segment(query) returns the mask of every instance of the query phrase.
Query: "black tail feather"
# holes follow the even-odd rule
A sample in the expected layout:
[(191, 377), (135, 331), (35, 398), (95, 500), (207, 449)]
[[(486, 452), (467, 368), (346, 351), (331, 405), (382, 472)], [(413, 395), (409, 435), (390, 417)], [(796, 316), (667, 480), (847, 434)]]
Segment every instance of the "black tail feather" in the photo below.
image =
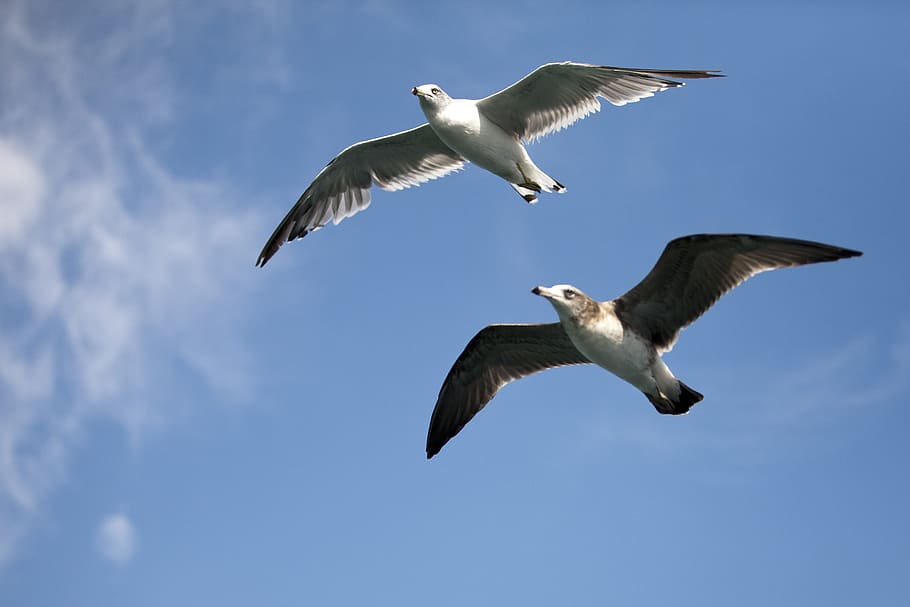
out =
[(672, 400), (663, 395), (653, 396), (646, 393), (644, 394), (660, 414), (680, 415), (687, 413), (691, 407), (703, 399), (703, 395), (680, 381), (679, 384), (680, 390), (680, 394), (677, 400)]
[(688, 411), (691, 407), (703, 399), (703, 395), (680, 381), (679, 384), (681, 392), (680, 395), (678, 405), (683, 407), (683, 413)]

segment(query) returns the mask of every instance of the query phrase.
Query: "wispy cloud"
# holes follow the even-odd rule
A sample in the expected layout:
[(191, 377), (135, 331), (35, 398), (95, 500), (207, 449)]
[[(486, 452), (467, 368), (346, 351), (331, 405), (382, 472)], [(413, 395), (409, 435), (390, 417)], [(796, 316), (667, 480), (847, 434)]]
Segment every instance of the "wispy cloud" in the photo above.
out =
[(119, 565), (125, 564), (133, 558), (137, 545), (136, 531), (130, 519), (122, 513), (116, 513), (108, 516), (100, 523), (96, 535), (96, 546), (101, 555), (112, 562)]
[(119, 29), (109, 35), (78, 35), (32, 20), (25, 3), (8, 5), (0, 14), (0, 76), (6, 92), (0, 111), (0, 327), (0, 566), (11, 557), (44, 501), (65, 473), (68, 454), (78, 442), (89, 419), (103, 417), (117, 421), (136, 439), (176, 415), (189, 398), (170, 387), (182, 376), (204, 387), (218, 400), (237, 401), (250, 391), (252, 370), (234, 330), (252, 288), (251, 252), (238, 244), (258, 240), (250, 232), (260, 227), (234, 203), (229, 185), (174, 176), (147, 145), (147, 133), (171, 119), (174, 100), (167, 66), (157, 53), (137, 54), (136, 47), (166, 40), (172, 27), (168, 2), (155, 2), (124, 11)]
[[(583, 451), (599, 450), (610, 444), (639, 447), (645, 452), (669, 457), (694, 447), (716, 453), (726, 462), (735, 451), (735, 459), (745, 457), (744, 463), (767, 460), (787, 442), (791, 430), (837, 421), (860, 410), (878, 407), (894, 401), (910, 388), (910, 321), (904, 321), (889, 337), (858, 336), (829, 351), (821, 352), (797, 365), (784, 368), (773, 366), (714, 369), (715, 385), (699, 408), (715, 406), (735, 406), (738, 412), (736, 425), (713, 425), (677, 423), (670, 432), (654, 423), (626, 419), (621, 428), (607, 419), (586, 426), (585, 436), (576, 442)], [(814, 434), (799, 433), (800, 444), (814, 439)]]

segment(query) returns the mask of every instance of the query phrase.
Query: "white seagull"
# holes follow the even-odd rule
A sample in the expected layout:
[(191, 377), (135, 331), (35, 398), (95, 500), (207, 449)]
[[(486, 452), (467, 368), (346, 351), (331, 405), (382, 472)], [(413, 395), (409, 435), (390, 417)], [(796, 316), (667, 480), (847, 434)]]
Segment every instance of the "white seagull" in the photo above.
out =
[(670, 242), (649, 274), (635, 287), (617, 299), (599, 303), (572, 286), (535, 287), (531, 292), (546, 298), (556, 310), (560, 322), (547, 324), (501, 324), (485, 326), (470, 342), (454, 364), (442, 385), (430, 422), (426, 450), (429, 459), (453, 437), (510, 381), (547, 369), (567, 365), (595, 363), (641, 390), (660, 414), (683, 414), (704, 397), (676, 378), (659, 356), (673, 347), (681, 330), (693, 322), (723, 295), (754, 275), (762, 271), (860, 256), (861, 252), (814, 242), (779, 237), (738, 234), (683, 236)]
[(332, 220), (335, 224), (369, 206), (371, 185), (392, 191), (418, 185), (462, 168), (466, 162), (471, 162), (503, 178), (529, 203), (534, 203), (540, 191), (564, 191), (564, 186), (537, 167), (522, 145), (566, 127), (600, 109), (599, 96), (618, 107), (651, 96), (656, 92), (684, 84), (667, 78), (705, 78), (723, 76), (715, 71), (634, 69), (564, 62), (543, 65), (509, 87), (481, 100), (453, 99), (436, 84), (427, 84), (413, 88), (428, 122), (413, 129), (357, 143), (343, 150), (320, 172), (278, 226), (259, 255), (256, 266), (264, 266), (284, 243), (302, 237)]

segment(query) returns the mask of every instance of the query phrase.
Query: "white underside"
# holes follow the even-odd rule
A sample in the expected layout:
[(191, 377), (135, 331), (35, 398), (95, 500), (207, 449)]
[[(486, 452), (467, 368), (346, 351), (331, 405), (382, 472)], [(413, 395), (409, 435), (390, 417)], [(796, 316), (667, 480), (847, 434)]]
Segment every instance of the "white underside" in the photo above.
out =
[(653, 395), (662, 394), (672, 397), (677, 397), (679, 393), (677, 380), (650, 344), (631, 331), (624, 331), (623, 326), (615, 316), (607, 315), (594, 325), (589, 327), (580, 327), (572, 323), (563, 323), (568, 335), (578, 350), (593, 362), (643, 391)]
[(555, 181), (536, 166), (519, 140), (485, 118), (471, 100), (454, 100), (436, 115), (427, 115), (431, 127), (445, 144), (471, 162), (514, 184), (537, 183), (544, 191), (552, 191)]

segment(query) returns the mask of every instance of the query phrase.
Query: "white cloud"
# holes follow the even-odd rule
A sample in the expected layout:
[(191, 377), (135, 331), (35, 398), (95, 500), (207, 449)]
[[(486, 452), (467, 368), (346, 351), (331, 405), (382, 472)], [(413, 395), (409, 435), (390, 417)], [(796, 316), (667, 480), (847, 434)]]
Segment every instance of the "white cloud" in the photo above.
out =
[(130, 561), (135, 553), (137, 540), (134, 526), (128, 517), (119, 513), (115, 513), (108, 516), (100, 523), (96, 535), (96, 547), (102, 556), (116, 564), (124, 564)]
[(216, 401), (237, 402), (251, 392), (252, 366), (237, 338), (246, 301), (253, 296), (255, 246), (264, 229), (235, 203), (229, 185), (176, 177), (147, 146), (148, 135), (173, 115), (173, 86), (161, 53), (143, 52), (170, 37), (169, 3), (160, 2), (146, 8), (124, 9), (116, 35), (75, 37), (56, 24), (36, 23), (21, 2), (0, 11), (0, 78), (5, 92), (0, 111), (0, 462), (0, 566), (10, 558), (39, 513), (42, 504), (65, 475), (69, 452), (83, 439), (87, 421), (102, 417), (120, 423), (135, 442), (151, 429), (167, 423), (195, 398), (178, 389), (188, 381), (207, 390)]
[(44, 182), (37, 167), (27, 161), (19, 150), (13, 149), (10, 145), (0, 142), (0, 198), (4, 203), (4, 211), (0, 216), (0, 243), (17, 243), (26, 236), (26, 227), (33, 223), (40, 210), (39, 206), (44, 194), (43, 190)]

